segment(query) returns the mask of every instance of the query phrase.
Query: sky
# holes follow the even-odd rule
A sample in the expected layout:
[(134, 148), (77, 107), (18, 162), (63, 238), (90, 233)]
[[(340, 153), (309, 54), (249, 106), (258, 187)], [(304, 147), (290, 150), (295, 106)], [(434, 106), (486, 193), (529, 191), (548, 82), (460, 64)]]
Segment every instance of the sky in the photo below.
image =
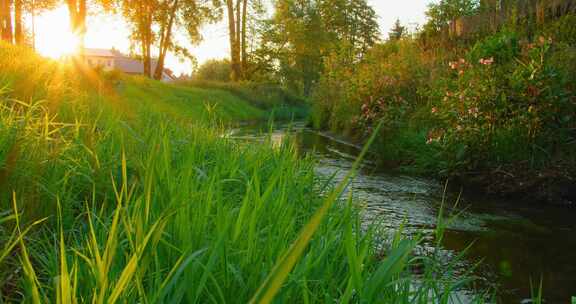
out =
[[(73, 47), (73, 38), (65, 34), (69, 32), (68, 15), (66, 8), (62, 6), (53, 11), (44, 13), (36, 18), (36, 45), (39, 52), (47, 56), (56, 57), (65, 49)], [(425, 13), (427, 5), (434, 0), (368, 0), (369, 4), (373, 7), (378, 15), (378, 20), (383, 37), (386, 37), (389, 30), (398, 18), (403, 25), (413, 28), (424, 23), (425, 19)], [(129, 32), (125, 23), (117, 16), (99, 16), (88, 16), (87, 32), (85, 42), (86, 48), (100, 48), (109, 49), (113, 47), (128, 54), (130, 47), (130, 43), (128, 39)], [(185, 35), (178, 34), (176, 39), (187, 46), (200, 64), (210, 59), (218, 59), (227, 58), (229, 53), (229, 43), (227, 35), (227, 26), (224, 20), (216, 24), (207, 25), (202, 28), (203, 41), (199, 45), (193, 46), (186, 42)], [(193, 65), (189, 62), (182, 62), (173, 55), (168, 55), (165, 64), (178, 75), (182, 73), (190, 73)]]

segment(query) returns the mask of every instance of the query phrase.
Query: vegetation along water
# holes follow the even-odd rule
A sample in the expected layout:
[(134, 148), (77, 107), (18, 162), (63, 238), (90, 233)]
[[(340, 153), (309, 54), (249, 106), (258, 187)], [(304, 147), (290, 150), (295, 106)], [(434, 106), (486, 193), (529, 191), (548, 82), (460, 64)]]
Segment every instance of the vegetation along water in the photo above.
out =
[[(402, 9), (409, 3), (371, 0), (138, 0), (0, 0), (0, 303), (576, 303), (576, 249), (574, 209), (576, 202), (576, 3), (572, 0), (424, 0), (419, 11)], [(393, 24), (386, 25), (391, 12), (409, 11)], [(401, 22), (423, 14), (418, 25)]]

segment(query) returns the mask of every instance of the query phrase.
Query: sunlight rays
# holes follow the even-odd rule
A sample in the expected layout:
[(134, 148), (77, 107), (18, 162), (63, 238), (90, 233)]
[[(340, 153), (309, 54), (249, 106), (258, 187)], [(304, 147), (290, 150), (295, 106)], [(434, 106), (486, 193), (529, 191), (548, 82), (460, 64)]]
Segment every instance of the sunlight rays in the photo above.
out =
[(54, 10), (46, 13), (38, 20), (38, 28), (42, 31), (48, 31), (52, 33), (51, 35), (41, 35), (37, 37), (37, 44), (38, 52), (43, 55), (52, 58), (57, 59), (76, 54), (80, 46), (80, 38), (71, 30), (68, 11), (63, 5)]

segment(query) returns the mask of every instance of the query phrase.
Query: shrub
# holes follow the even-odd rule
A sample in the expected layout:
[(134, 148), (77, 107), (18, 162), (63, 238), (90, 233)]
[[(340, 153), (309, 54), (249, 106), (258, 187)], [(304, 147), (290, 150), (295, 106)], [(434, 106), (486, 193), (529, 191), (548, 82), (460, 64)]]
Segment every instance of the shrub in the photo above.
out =
[[(426, 86), (429, 68), (425, 67), (423, 54), (416, 43), (409, 39), (393, 41), (374, 46), (360, 63), (355, 66), (341, 59), (336, 55), (329, 56), (326, 66), (326, 71), (316, 89), (315, 98), (316, 113), (315, 120), (316, 125), (326, 125), (333, 129), (344, 130), (362, 137), (371, 132), (372, 126), (378, 121), (384, 121), (384, 133), (388, 130), (398, 128), (404, 119), (421, 101), (418, 89)], [(362, 129), (362, 134), (356, 133)]]
[(194, 78), (198, 80), (227, 82), (230, 81), (231, 70), (231, 66), (229, 60), (225, 59), (220, 60), (209, 60), (202, 64), (194, 74)]
[(438, 83), (432, 96), (433, 106), (430, 111), (438, 121), (437, 127), (431, 130), (427, 140), (429, 144), (438, 144), (443, 148), (446, 158), (452, 161), (449, 169), (471, 169), (487, 162), (517, 161), (531, 159), (533, 165), (539, 165), (548, 160), (555, 150), (563, 146), (570, 138), (570, 130), (575, 126), (574, 122), (575, 107), (573, 95), (567, 88), (565, 77), (552, 65), (550, 59), (551, 41), (541, 38), (536, 44), (526, 45), (520, 58), (498, 65), (495, 58), (482, 58), (477, 62), (472, 62), (462, 59), (450, 63), (452, 76)]
[(488, 37), (476, 43), (473, 47), (468, 56), (468, 59), (473, 62), (477, 62), (483, 58), (493, 58), (498, 63), (503, 63), (511, 61), (519, 55), (521, 50), (518, 37), (514, 32), (504, 31)]
[(550, 37), (556, 42), (561, 42), (566, 43), (573, 46), (576, 46), (576, 14), (568, 14), (554, 21), (549, 23), (545, 26), (542, 34), (546, 36)]

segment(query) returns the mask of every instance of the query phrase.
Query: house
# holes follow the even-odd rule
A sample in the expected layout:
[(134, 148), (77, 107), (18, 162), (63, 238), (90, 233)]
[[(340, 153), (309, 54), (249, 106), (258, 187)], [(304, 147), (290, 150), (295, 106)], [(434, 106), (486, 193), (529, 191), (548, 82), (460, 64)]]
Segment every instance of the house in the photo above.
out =
[[(142, 61), (125, 55), (114, 49), (109, 50), (105, 49), (85, 48), (82, 55), (84, 63), (93, 68), (100, 68), (106, 71), (118, 70), (127, 74), (136, 75), (144, 75), (144, 65)], [(164, 82), (170, 82), (175, 80), (176, 78), (169, 69), (164, 69), (161, 80)], [(151, 67), (151, 71), (154, 72), (157, 65), (157, 60), (152, 58)]]

